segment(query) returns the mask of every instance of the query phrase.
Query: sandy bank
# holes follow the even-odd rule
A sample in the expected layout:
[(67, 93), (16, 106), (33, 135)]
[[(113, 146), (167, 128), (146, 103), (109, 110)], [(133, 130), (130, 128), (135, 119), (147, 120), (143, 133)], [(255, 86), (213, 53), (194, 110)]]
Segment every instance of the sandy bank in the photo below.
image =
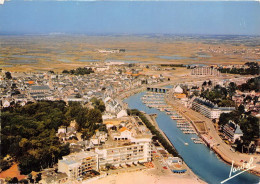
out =
[[(183, 175), (169, 175), (171, 174), (161, 175), (153, 174), (150, 169), (147, 171), (139, 171), (127, 173), (122, 173), (108, 176), (95, 181), (91, 181), (91, 182), (91, 184), (101, 184), (99, 183), (106, 184), (143, 184), (147, 183), (152, 184), (166, 184), (173, 183), (190, 184), (190, 183), (194, 184), (198, 184), (203, 183), (194, 178), (188, 178), (187, 176)], [(90, 182), (83, 182), (86, 183), (90, 183)]]

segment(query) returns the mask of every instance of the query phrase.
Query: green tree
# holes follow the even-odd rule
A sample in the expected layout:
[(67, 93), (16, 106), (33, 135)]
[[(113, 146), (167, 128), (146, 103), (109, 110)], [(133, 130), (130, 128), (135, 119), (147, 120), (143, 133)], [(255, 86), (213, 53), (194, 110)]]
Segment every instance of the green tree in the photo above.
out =
[(239, 113), (242, 114), (245, 112), (245, 109), (243, 105), (241, 104), (238, 108)]
[(10, 72), (5, 72), (5, 78), (8, 79), (12, 79), (12, 76)]
[(6, 183), (11, 184), (17, 184), (18, 182), (18, 178), (16, 177), (12, 178)]
[(102, 123), (102, 115), (100, 110), (96, 109), (90, 109), (87, 114), (87, 124), (86, 122), (85, 127), (91, 127), (95, 125), (97, 123)]

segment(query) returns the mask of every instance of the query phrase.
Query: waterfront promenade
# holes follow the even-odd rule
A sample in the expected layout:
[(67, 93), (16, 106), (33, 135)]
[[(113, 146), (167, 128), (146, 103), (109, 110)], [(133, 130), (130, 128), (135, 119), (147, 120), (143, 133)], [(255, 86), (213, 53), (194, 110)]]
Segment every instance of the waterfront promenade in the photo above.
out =
[[(192, 121), (199, 121), (197, 120), (203, 121), (206, 127), (208, 133), (202, 134), (198, 132), (200, 137), (204, 140), (209, 147), (213, 150), (226, 162), (230, 164), (232, 164), (232, 160), (234, 163), (234, 165), (239, 166), (243, 166), (244, 161), (249, 162), (252, 157), (253, 161), (252, 166), (257, 166), (249, 171), (250, 172), (251, 172), (259, 176), (260, 176), (260, 168), (259, 164), (260, 160), (260, 156), (255, 154), (251, 155), (234, 152), (231, 150), (231, 146), (227, 145), (219, 136), (217, 131), (214, 126), (213, 122), (208, 118), (193, 110), (185, 107), (185, 106), (176, 100), (173, 99), (171, 95), (169, 95), (167, 101), (168, 104), (172, 105), (172, 107), (184, 116), (188, 117)], [(200, 130), (200, 127), (197, 127), (196, 130)]]

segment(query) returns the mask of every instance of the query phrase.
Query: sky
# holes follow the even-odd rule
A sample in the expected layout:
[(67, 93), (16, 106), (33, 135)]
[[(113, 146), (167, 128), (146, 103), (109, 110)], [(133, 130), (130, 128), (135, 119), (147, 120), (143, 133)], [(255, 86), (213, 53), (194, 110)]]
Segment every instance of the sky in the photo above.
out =
[(75, 0), (71, 1), (66, 0), (62, 1), (34, 0), (35, 1), (12, 0), (0, 5), (0, 34), (14, 35), (21, 34), (188, 34), (211, 35), (260, 35), (260, 3), (256, 1), (221, 2), (211, 1), (205, 1), (201, 2), (195, 1), (149, 1), (145, 2), (129, 1), (79, 1)]

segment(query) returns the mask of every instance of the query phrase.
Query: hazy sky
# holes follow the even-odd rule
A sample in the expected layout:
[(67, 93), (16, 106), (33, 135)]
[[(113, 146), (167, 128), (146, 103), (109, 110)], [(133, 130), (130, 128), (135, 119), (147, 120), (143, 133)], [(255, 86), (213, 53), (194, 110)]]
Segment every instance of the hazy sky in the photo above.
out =
[(260, 35), (260, 2), (190, 2), (186, 1), (182, 2), (119, 2), (107, 2), (99, 1), (93, 2), (71, 1), (48, 1), (44, 0), (38, 1), (28, 1), (14, 0), (12, 1), (6, 1), (4, 5), (0, 5), (0, 34), (37, 34), (60, 33), (87, 34), (144, 34), (157, 33), (180, 34), (225, 34)]

